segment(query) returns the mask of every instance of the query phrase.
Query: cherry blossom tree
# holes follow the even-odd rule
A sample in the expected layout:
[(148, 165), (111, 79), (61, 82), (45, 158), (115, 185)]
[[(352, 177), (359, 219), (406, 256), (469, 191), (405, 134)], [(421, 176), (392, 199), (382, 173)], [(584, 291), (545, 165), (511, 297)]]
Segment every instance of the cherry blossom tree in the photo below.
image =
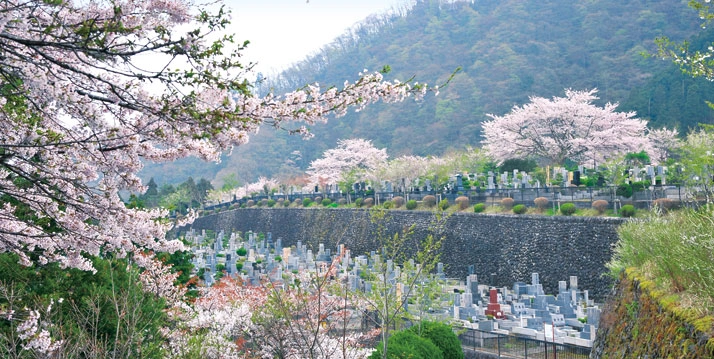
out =
[(631, 152), (637, 152), (650, 146), (646, 135), (646, 121), (635, 118), (635, 112), (615, 112), (617, 104), (608, 103), (602, 108), (591, 103), (596, 99), (596, 88), (588, 91), (576, 91), (567, 89), (564, 97), (554, 97), (553, 100), (540, 97), (530, 97), (530, 103), (520, 106), (515, 106), (510, 113), (503, 116), (488, 115), (492, 120), (483, 123), (484, 147), (495, 159), (501, 162), (510, 158), (521, 158), (534, 157), (546, 164), (562, 164), (568, 159), (581, 163), (601, 162), (616, 155)]
[(166, 328), (168, 357), (241, 358), (365, 358), (372, 352), (372, 348), (364, 348), (364, 343), (372, 343), (378, 332), (356, 333), (348, 331), (347, 324), (353, 317), (358, 307), (351, 298), (333, 294), (332, 287), (343, 286), (344, 276), (337, 273), (336, 266), (340, 263), (338, 259), (319, 273), (315, 272), (285, 273), (282, 280), (264, 280), (258, 285), (226, 276), (212, 286), (201, 288), (201, 295), (192, 306), (177, 303), (170, 312), (175, 325)]
[(650, 155), (653, 164), (657, 164), (664, 163), (669, 158), (671, 153), (675, 151), (681, 147), (682, 143), (679, 139), (677, 129), (669, 129), (663, 128), (659, 129), (649, 130), (647, 135), (649, 142), (649, 147), (647, 151)]
[(270, 125), (306, 135), (305, 126), (326, 121), (327, 114), (344, 115), (350, 107), (361, 108), (376, 101), (399, 102), (412, 95), (423, 96), (428, 87), (413, 82), (385, 81), (381, 73), (361, 73), (356, 83), (345, 82), (343, 87), (323, 90), (316, 83), (284, 95), (253, 96), (245, 76), (253, 65), (240, 63), (241, 52), (248, 43), (235, 43), (233, 35), (224, 35), (231, 16), (223, 8), (213, 11), (187, 0), (43, 1), (37, 0), (7, 0), (0, 5), (0, 189), (0, 251), (18, 253), (24, 265), (57, 261), (63, 266), (94, 270), (87, 256), (112, 252), (121, 256), (141, 250), (171, 251), (183, 248), (180, 242), (163, 239), (170, 226), (164, 210), (126, 209), (118, 191), (141, 192), (145, 189), (137, 175), (144, 161), (170, 161), (189, 156), (218, 161), (220, 153), (243, 143), (262, 125)]
[(312, 161), (307, 171), (313, 183), (324, 185), (337, 184), (342, 181), (346, 180), (350, 175), (352, 180), (356, 180), (360, 179), (360, 174), (378, 168), (386, 163), (388, 156), (385, 149), (378, 149), (372, 145), (371, 141), (363, 139), (349, 139), (347, 140), (339, 140), (337, 147), (324, 152), (323, 157)]

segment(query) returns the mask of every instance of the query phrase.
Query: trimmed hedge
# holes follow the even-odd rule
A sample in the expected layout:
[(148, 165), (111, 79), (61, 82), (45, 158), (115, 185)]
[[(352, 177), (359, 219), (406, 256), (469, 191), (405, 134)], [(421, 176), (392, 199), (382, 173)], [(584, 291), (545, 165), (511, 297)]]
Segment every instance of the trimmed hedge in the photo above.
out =
[(592, 202), (592, 208), (596, 210), (599, 214), (603, 214), (608, 208), (609, 204), (606, 200), (597, 200)]
[(393, 205), (394, 203), (395, 208), (399, 208), (405, 205), (405, 201), (404, 197), (400, 196), (396, 196), (392, 199)]
[(503, 198), (501, 201), (501, 205), (504, 210), (510, 211), (512, 208), (515, 202), (514, 199), (510, 198), (506, 197), (508, 198)]
[(415, 200), (410, 200), (406, 202), (406, 209), (409, 210), (413, 210), (417, 208), (417, 201)]
[(565, 203), (560, 206), (560, 213), (566, 216), (569, 216), (575, 213), (577, 209), (574, 203)]
[(537, 209), (541, 212), (545, 210), (549, 203), (549, 201), (547, 198), (543, 197), (538, 197), (534, 199), (534, 203)]
[(465, 196), (460, 196), (456, 198), (455, 201), (459, 209), (459, 210), (463, 210), (469, 207), (469, 198)]
[(512, 209), (513, 213), (518, 214), (524, 214), (527, 212), (527, 208), (526, 206), (522, 204), (517, 204), (519, 205), (515, 205)]
[(623, 205), (620, 210), (620, 213), (622, 217), (626, 217), (627, 218), (632, 217), (635, 215), (636, 211), (635, 207), (633, 205), (627, 204), (629, 205)]
[(484, 211), (485, 211), (486, 207), (487, 206), (483, 203), (478, 203), (474, 205), (474, 212), (476, 213), (480, 213)]
[(423, 197), (422, 201), (425, 206), (429, 208), (435, 207), (437, 203), (436, 201), (436, 197), (432, 195), (428, 195), (424, 197)]

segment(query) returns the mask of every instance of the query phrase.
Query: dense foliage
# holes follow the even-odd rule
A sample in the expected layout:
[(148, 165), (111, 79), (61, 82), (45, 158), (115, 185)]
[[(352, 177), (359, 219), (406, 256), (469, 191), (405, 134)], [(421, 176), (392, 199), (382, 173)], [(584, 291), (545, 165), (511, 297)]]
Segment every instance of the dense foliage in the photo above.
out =
[(104, 357), (111, 352), (118, 358), (163, 358), (167, 355), (163, 348), (164, 337), (159, 330), (166, 324), (165, 301), (144, 290), (139, 281), (139, 272), (124, 260), (94, 258), (93, 265), (97, 270), (96, 274), (75, 269), (63, 269), (55, 263), (34, 268), (17, 266), (17, 255), (0, 254), (0, 346), (0, 355), (4, 358), (28, 358), (33, 355), (32, 351), (23, 350), (24, 343), (17, 329), (21, 324), (10, 318), (29, 319), (33, 312), (26, 313), (27, 308), (48, 308), (41, 312), (43, 326), (53, 338), (65, 338), (55, 353), (60, 357)]
[(386, 356), (383, 355), (384, 351), (382, 350), (383, 344), (380, 342), (375, 351), (368, 357), (371, 359), (383, 359), (381, 358), (394, 359), (408, 358), (417, 359), (443, 359), (444, 356), (441, 350), (429, 339), (418, 335), (412, 331), (408, 330), (403, 330), (394, 333), (388, 340), (388, 347)]
[(409, 329), (416, 334), (420, 336), (428, 339), (438, 347), (442, 351), (444, 359), (464, 359), (464, 354), (461, 343), (451, 327), (447, 324), (438, 322), (426, 321), (422, 321)]

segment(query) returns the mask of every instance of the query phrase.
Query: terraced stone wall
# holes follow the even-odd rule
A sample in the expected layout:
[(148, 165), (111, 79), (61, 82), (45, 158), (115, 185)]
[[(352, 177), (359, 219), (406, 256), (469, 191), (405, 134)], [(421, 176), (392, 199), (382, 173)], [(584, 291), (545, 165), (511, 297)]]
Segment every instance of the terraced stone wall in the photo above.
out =
[[(615, 218), (479, 214), (473, 213), (455, 213), (445, 220), (440, 231), (445, 237), (441, 259), (448, 277), (465, 279), (471, 264), (481, 283), (501, 287), (511, 287), (514, 281), (531, 282), (531, 273), (538, 272), (546, 293), (557, 293), (558, 281), (567, 280), (573, 275), (578, 276), (580, 288), (589, 290), (590, 297), (601, 302), (612, 286), (612, 280), (603, 274), (607, 272), (605, 265), (611, 257), (617, 238), (616, 229), (624, 220)], [(343, 243), (352, 250), (353, 255), (366, 254), (378, 248), (375, 240), (378, 224), (372, 222), (368, 211), (359, 209), (287, 208), (248, 208), (222, 212), (199, 218), (190, 226), (196, 230), (272, 232), (273, 239), (282, 238), (283, 246), (295, 245), (299, 240), (316, 250), (319, 243), (324, 243), (329, 248), (336, 248), (338, 243)], [(415, 225), (414, 241), (425, 236), (437, 221), (434, 213), (421, 211), (389, 210), (388, 218), (381, 223), (390, 234)]]

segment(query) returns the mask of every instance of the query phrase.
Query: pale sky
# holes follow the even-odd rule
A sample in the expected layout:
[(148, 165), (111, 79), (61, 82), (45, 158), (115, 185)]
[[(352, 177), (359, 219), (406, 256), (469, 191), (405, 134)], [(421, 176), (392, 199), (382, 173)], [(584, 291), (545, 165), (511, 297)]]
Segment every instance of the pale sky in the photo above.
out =
[(348, 28), (373, 14), (383, 13), (396, 6), (411, 3), (407, 0), (308, 0), (237, 0), (224, 0), (227, 7), (232, 10), (232, 30), (238, 42), (250, 40), (250, 44), (244, 55), (246, 60), (258, 62), (254, 72), (263, 72), (267, 74), (285, 69), (294, 63), (302, 60), (345, 32)]

